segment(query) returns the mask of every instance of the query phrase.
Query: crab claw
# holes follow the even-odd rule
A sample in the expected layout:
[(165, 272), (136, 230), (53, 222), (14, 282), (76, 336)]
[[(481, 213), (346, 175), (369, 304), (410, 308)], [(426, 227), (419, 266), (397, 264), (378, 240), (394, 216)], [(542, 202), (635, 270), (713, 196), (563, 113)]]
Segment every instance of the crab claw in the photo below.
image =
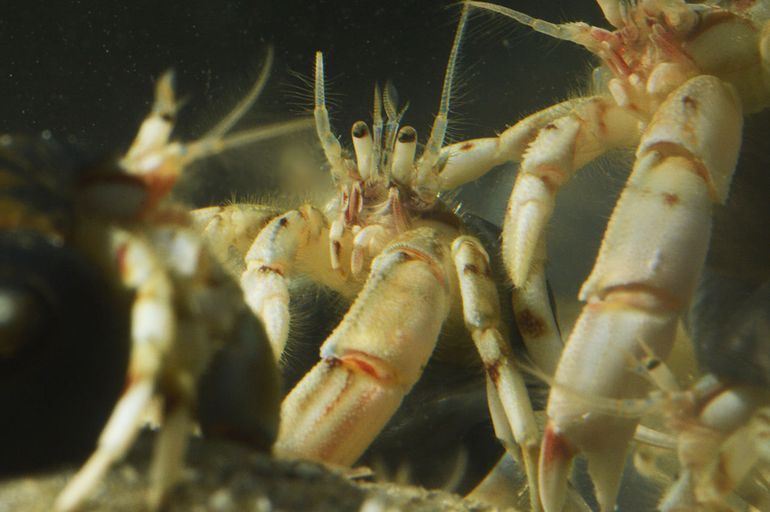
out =
[(575, 454), (574, 450), (569, 444), (564, 437), (555, 431), (550, 421), (546, 427), (541, 447), (539, 474), (538, 478), (540, 483), (540, 499), (545, 512), (560, 511), (563, 507), (567, 492), (567, 481), (571, 462)]
[(541, 448), (539, 474), (541, 504), (545, 512), (558, 512), (562, 510), (568, 494), (568, 480), (572, 460), (578, 453), (582, 453), (588, 462), (588, 472), (594, 485), (595, 495), (601, 511), (613, 511), (626, 459), (628, 441), (633, 435), (637, 421), (626, 418), (613, 418), (608, 416), (601, 421), (607, 428), (592, 426), (590, 434), (579, 429), (561, 431), (552, 420), (547, 423)]

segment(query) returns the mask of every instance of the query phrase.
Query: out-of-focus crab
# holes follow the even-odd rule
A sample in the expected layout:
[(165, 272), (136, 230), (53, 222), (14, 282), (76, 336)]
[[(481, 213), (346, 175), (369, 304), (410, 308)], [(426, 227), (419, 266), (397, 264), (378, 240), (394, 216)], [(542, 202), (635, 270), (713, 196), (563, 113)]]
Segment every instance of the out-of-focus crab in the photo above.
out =
[(549, 401), (547, 423), (539, 461), (540, 496), (546, 511), (562, 509), (571, 459), (578, 453), (585, 454), (601, 510), (613, 510), (629, 442), (639, 419), (599, 413), (586, 400), (574, 400), (575, 395), (619, 399), (645, 396), (650, 384), (628, 367), (629, 358), (642, 358), (645, 345), (661, 360), (670, 352), (678, 319), (691, 301), (708, 248), (713, 205), (726, 201), (740, 146), (743, 115), (764, 109), (770, 100), (770, 5), (760, 1), (689, 3), (680, 0), (598, 1), (613, 29), (607, 30), (580, 23), (553, 24), (495, 4), (468, 2), (471, 6), (501, 13), (546, 34), (583, 45), (604, 63), (594, 75), (597, 90), (593, 95), (566, 101), (525, 118), (495, 138), (470, 141), (463, 147), (448, 147), (446, 156), (458, 173), (479, 172), (508, 161), (522, 161), (503, 227), (504, 258), (519, 293), (528, 298), (530, 290), (541, 286), (542, 279), (533, 275), (545, 254), (544, 231), (552, 212), (556, 193), (575, 171), (611, 149), (637, 146), (635, 166), (609, 223), (594, 270), (584, 284), (579, 297), (587, 302), (559, 361)]
[[(162, 405), (162, 421), (151, 466), (153, 484), (149, 494), (149, 508), (156, 508), (179, 475), (188, 436), (196, 419), (204, 432), (232, 436), (268, 451), (277, 433), (278, 379), (273, 357), (262, 326), (246, 306), (239, 286), (222, 267), (194, 228), (188, 210), (167, 197), (184, 169), (192, 162), (234, 147), (309, 127), (307, 118), (225, 135), (252, 104), (268, 80), (272, 51), (253, 89), (228, 116), (199, 140), (188, 143), (170, 141), (177, 108), (170, 72), (158, 80), (153, 108), (126, 154), (116, 163), (66, 168), (44, 166), (22, 153), (6, 158), (3, 207), (12, 209), (12, 215), (3, 215), (1, 303), (3, 358), (22, 370), (17, 375), (32, 375), (45, 380), (46, 374), (27, 370), (52, 359), (44, 354), (56, 349), (55, 332), (41, 338), (34, 324), (50, 315), (53, 322), (65, 310), (56, 294), (58, 281), (39, 281), (57, 273), (38, 270), (39, 276), (8, 277), (11, 264), (29, 274), (27, 261), (14, 262), (13, 258), (32, 258), (34, 250), (51, 252), (51, 265), (62, 261), (74, 270), (84, 261), (108, 282), (104, 302), (112, 301), (112, 295), (131, 294), (130, 302), (115, 301), (131, 311), (129, 322), (130, 353), (124, 389), (99, 437), (96, 450), (59, 496), (54, 508), (67, 511), (78, 507), (100, 482), (105, 472), (130, 448), (143, 423), (150, 402), (157, 397)], [(83, 402), (81, 397), (57, 396), (57, 382), (48, 382), (49, 394), (57, 400)], [(119, 350), (119, 333), (107, 331), (110, 338), (97, 340)], [(4, 374), (4, 385), (47, 389), (40, 383), (9, 382)], [(87, 323), (77, 326), (87, 347), (91, 342)], [(14, 149), (13, 136), (0, 141)], [(18, 422), (13, 409), (3, 412)], [(76, 295), (67, 300), (87, 300)]]
[(770, 401), (770, 249), (765, 237), (770, 210), (767, 193), (770, 182), (767, 172), (770, 156), (766, 150), (766, 140), (770, 119), (770, 112), (766, 111), (749, 118), (744, 127), (744, 143), (728, 203), (715, 212), (713, 239), (693, 304), (687, 316), (687, 322), (701, 369), (709, 374), (691, 388), (692, 403), (667, 412), (664, 416), (677, 438), (679, 476), (659, 505), (662, 510), (696, 509), (719, 510), (742, 507), (747, 502), (760, 511), (770, 508), (770, 486), (766, 483), (770, 463), (770, 417), (767, 412)]
[[(283, 352), (289, 332), (290, 285), (302, 275), (353, 301), (344, 318), (321, 346), (321, 359), (285, 398), (281, 411), (281, 427), (275, 450), (278, 456), (303, 457), (346, 466), (355, 463), (396, 411), (423, 372), (443, 331), (452, 332), (463, 318), (486, 371), (488, 402), (497, 435), (514, 456), (523, 462), (535, 489), (538, 435), (527, 390), (514, 362), (505, 322), (501, 320), (500, 301), (488, 254), (472, 226), (442, 202), (439, 195), (479, 176), (446, 155), (444, 144), (455, 65), (467, 16), (467, 8), (461, 18), (447, 67), (439, 111), (424, 150), (417, 158), (417, 132), (410, 126), (399, 127), (405, 108), (399, 111), (391, 87), (376, 88), (372, 127), (360, 120), (352, 126), (354, 155), (343, 150), (331, 128), (325, 100), (323, 59), (320, 51), (315, 58), (315, 116), (317, 132), (337, 189), (335, 197), (321, 208), (306, 205), (284, 214), (259, 205), (235, 205), (208, 208), (194, 212), (206, 234), (227, 250), (223, 255), (240, 278), (248, 303), (264, 322), (276, 356)], [(442, 336), (436, 357), (445, 356), (466, 340), (468, 335)], [(554, 366), (559, 347), (549, 353)], [(548, 367), (548, 361), (536, 358), (538, 363)]]
[[(770, 331), (770, 285), (766, 282), (749, 286), (734, 279), (718, 280), (709, 269), (707, 278), (703, 280), (689, 319), (697, 336), (693, 341), (700, 350), (717, 347), (724, 360), (717, 362), (713, 353), (700, 361), (706, 373), (687, 389), (681, 389), (674, 374), (666, 365), (649, 352), (634, 367), (636, 372), (653, 384), (654, 390), (647, 398), (623, 400), (573, 396), (577, 400), (584, 400), (593, 411), (614, 416), (641, 418), (658, 416), (667, 432), (641, 431), (636, 436), (642, 441), (633, 460), (642, 474), (664, 483), (665, 490), (658, 504), (659, 510), (666, 512), (685, 510), (713, 511), (745, 509), (748, 504), (762, 511), (770, 507), (770, 487), (766, 481), (770, 466), (770, 390), (767, 386), (766, 354)], [(676, 452), (676, 465), (664, 462), (666, 449)], [(648, 444), (658, 449), (645, 448)]]

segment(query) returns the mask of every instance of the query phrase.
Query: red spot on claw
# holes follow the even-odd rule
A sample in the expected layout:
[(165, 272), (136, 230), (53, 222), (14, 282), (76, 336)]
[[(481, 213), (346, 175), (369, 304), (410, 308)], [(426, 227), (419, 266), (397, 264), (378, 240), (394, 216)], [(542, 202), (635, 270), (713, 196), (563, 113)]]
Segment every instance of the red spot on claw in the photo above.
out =
[(564, 437), (554, 431), (554, 430), (549, 422), (544, 433), (542, 456), (544, 465), (549, 465), (558, 460), (570, 460), (576, 453), (574, 448), (566, 441)]
[(375, 356), (356, 350), (348, 350), (345, 355), (339, 357), (340, 361), (348, 368), (354, 371), (363, 373), (376, 380), (382, 382), (393, 380), (394, 374), (388, 368), (387, 364)]
[(350, 359), (349, 362), (353, 364), (356, 368), (374, 378), (378, 378), (378, 374), (376, 370), (373, 366), (366, 362), (362, 360), (358, 359)]

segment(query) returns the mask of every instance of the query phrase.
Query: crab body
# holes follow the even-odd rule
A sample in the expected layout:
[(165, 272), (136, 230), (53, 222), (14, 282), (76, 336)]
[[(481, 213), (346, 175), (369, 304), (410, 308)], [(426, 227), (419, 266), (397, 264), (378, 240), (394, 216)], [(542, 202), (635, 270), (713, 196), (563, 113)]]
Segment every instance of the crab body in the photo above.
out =
[(597, 413), (588, 403), (572, 400), (576, 395), (622, 399), (645, 396), (650, 384), (630, 370), (628, 361), (641, 358), (646, 347), (662, 359), (670, 352), (678, 319), (692, 299), (708, 249), (713, 205), (726, 201), (740, 146), (743, 114), (762, 110), (768, 103), (768, 6), (763, 2), (743, 2), (720, 5), (651, 0), (631, 3), (607, 0), (598, 2), (613, 29), (607, 30), (580, 23), (552, 24), (500, 6), (473, 1), (470, 5), (504, 14), (541, 32), (582, 45), (601, 59), (603, 65), (594, 75), (598, 91), (592, 96), (567, 101), (524, 119), (495, 138), (476, 141), (475, 155), (465, 154), (469, 166), (483, 167), (509, 161), (522, 161), (503, 229), (504, 256), (515, 285), (525, 291), (532, 286), (531, 270), (545, 254), (544, 231), (552, 212), (556, 193), (578, 168), (611, 149), (636, 146), (636, 163), (609, 222), (595, 266), (579, 293), (580, 299), (587, 302), (569, 338), (555, 371), (540, 459), (540, 493), (545, 510), (559, 510), (564, 502), (569, 463), (578, 452), (586, 456), (601, 509), (613, 509), (627, 448), (638, 420)]
[[(305, 119), (224, 136), (258, 95), (268, 77), (269, 63), (242, 104), (205, 137), (187, 144), (169, 141), (177, 109), (170, 72), (158, 80), (154, 106), (127, 153), (118, 161), (68, 160), (41, 141), (29, 152), (21, 137), (3, 136), (2, 249), (0, 292), (4, 312), (2, 326), (3, 387), (35, 390), (18, 397), (3, 389), (3, 404), (10, 406), (11, 432), (24, 436), (26, 422), (42, 421), (49, 428), (61, 426), (55, 417), (42, 420), (35, 407), (48, 402), (47, 412), (65, 415), (62, 432), (42, 434), (44, 447), (59, 441), (76, 445), (65, 456), (70, 458), (92, 448), (97, 428), (101, 428), (96, 449), (58, 497), (54, 509), (71, 510), (79, 507), (110, 468), (131, 447), (154, 401), (160, 404), (162, 421), (151, 466), (153, 483), (148, 496), (148, 508), (157, 509), (180, 474), (186, 443), (196, 420), (206, 434), (229, 436), (268, 451), (277, 433), (278, 375), (263, 327), (246, 306), (239, 284), (223, 269), (195, 228), (188, 210), (167, 197), (184, 168), (194, 161), (233, 147), (306, 127)], [(56, 453), (32, 464), (51, 464), (59, 461)], [(124, 376), (124, 388), (110, 412), (110, 408)], [(39, 255), (50, 256), (40, 269)], [(100, 317), (89, 319), (84, 306)], [(40, 432), (40, 425), (30, 425), (31, 432)], [(60, 332), (45, 332), (45, 325)]]
[[(286, 396), (281, 409), (281, 427), (274, 451), (280, 456), (308, 458), (334, 464), (350, 465), (359, 459), (400, 406), (432, 358), (441, 333), (453, 332), (463, 322), (470, 335), (443, 335), (436, 359), (459, 357), (465, 367), (484, 367), (488, 405), (497, 436), (516, 459), (524, 461), (529, 476), (535, 478), (537, 431), (525, 384), (516, 366), (499, 297), (500, 276), (494, 274), (486, 248), (457, 214), (445, 207), (438, 195), (475, 177), (454, 170), (442, 151), (448, 116), (452, 78), (468, 10), (464, 10), (450, 55), (439, 112), (422, 153), (417, 155), (417, 132), (409, 126), (399, 127), (405, 109), (399, 112), (392, 87), (376, 88), (372, 127), (359, 120), (352, 128), (353, 154), (345, 152), (331, 129), (325, 98), (323, 57), (316, 54), (315, 111), (316, 130), (337, 190), (330, 202), (320, 207), (307, 204), (286, 213), (243, 215), (260, 207), (236, 204), (193, 212), (206, 235), (221, 242), (232, 239), (233, 255), (243, 255), (242, 263), (230, 258), (251, 309), (262, 319), (276, 355), (284, 353), (290, 330), (290, 286), (302, 275), (351, 301), (350, 307), (320, 348), (321, 359)], [(467, 350), (452, 350), (472, 339), (481, 358), (468, 364)], [(232, 235), (258, 231), (248, 249)]]

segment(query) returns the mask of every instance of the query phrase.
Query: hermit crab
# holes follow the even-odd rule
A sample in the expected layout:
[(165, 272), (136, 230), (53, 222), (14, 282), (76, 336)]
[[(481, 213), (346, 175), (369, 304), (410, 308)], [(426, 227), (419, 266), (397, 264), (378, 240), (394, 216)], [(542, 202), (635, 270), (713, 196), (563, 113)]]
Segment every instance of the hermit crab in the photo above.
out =
[[(639, 416), (612, 414), (595, 403), (609, 399), (618, 404), (647, 396), (650, 377), (634, 371), (632, 361), (666, 359), (681, 315), (690, 305), (709, 246), (712, 210), (727, 199), (741, 144), (743, 116), (765, 109), (770, 99), (770, 5), (760, 1), (690, 3), (678, 0), (598, 1), (612, 30), (577, 23), (553, 24), (501, 6), (482, 2), (467, 2), (473, 7), (503, 14), (550, 36), (583, 45), (603, 62), (594, 74), (594, 94), (566, 101), (529, 116), (495, 137), (466, 142), (466, 147), (449, 147), (447, 157), (457, 170), (473, 169), (479, 173), (507, 161), (522, 162), (503, 225), (503, 256), (518, 293), (531, 299), (530, 289), (541, 287), (540, 268), (545, 254), (544, 234), (559, 189), (581, 166), (612, 149), (636, 147), (636, 162), (607, 227), (595, 267), (581, 289), (580, 299), (587, 302), (564, 348), (553, 378), (539, 463), (539, 494), (545, 511), (559, 511), (564, 503), (571, 460), (580, 452), (585, 456), (601, 510), (613, 510), (629, 442), (636, 432)], [(694, 503), (683, 489), (669, 509)], [(715, 408), (720, 414), (731, 415), (726, 409)], [(757, 405), (747, 399), (746, 407)]]
[[(277, 433), (279, 390), (277, 370), (262, 326), (247, 307), (240, 288), (220, 264), (196, 230), (187, 209), (167, 196), (188, 164), (237, 146), (307, 128), (306, 118), (226, 135), (263, 89), (269, 75), (272, 49), (253, 89), (227, 117), (200, 139), (187, 143), (170, 141), (178, 106), (170, 72), (157, 81), (154, 105), (128, 151), (120, 159), (68, 165), (52, 158), (43, 141), (28, 151), (19, 137), (5, 136), (2, 140), (4, 185), (3, 220), (0, 300), (3, 309), (2, 338), (4, 368), (15, 370), (3, 374), (3, 398), (12, 390), (43, 389), (31, 398), (79, 404), (72, 412), (81, 413), (83, 397), (56, 394), (56, 386), (90, 395), (94, 390), (50, 381), (48, 374), (74, 381), (78, 379), (56, 369), (59, 341), (72, 342), (75, 351), (97, 368), (106, 363), (83, 354), (80, 344), (104, 355), (101, 344), (112, 350), (128, 352), (128, 371), (115, 368), (112, 357), (107, 362), (115, 376), (125, 371), (125, 386), (99, 437), (95, 451), (58, 497), (56, 510), (76, 509), (100, 482), (106, 471), (131, 448), (153, 400), (159, 402), (162, 417), (151, 467), (150, 508), (156, 508), (179, 476), (187, 440), (196, 421), (204, 433), (232, 437), (268, 451)], [(81, 302), (107, 303), (92, 310), (94, 314), (113, 314), (118, 320), (83, 318)], [(27, 414), (29, 403), (5, 412), (18, 423), (40, 417)], [(77, 331), (45, 332), (41, 325), (68, 327), (75, 322)], [(47, 253), (49, 265), (56, 269), (33, 267)], [(89, 381), (92, 388), (113, 382), (100, 371), (105, 383)], [(58, 317), (80, 312), (82, 316), (57, 322)], [(71, 281), (83, 275), (80, 291)], [(70, 299), (60, 294), (76, 290)], [(129, 347), (121, 346), (121, 339), (128, 338)], [(23, 423), (13, 431), (23, 435)], [(76, 365), (66, 371), (80, 372)], [(49, 418), (48, 429), (56, 429)]]
[[(375, 88), (372, 127), (360, 120), (352, 126), (353, 153), (343, 150), (331, 127), (325, 97), (323, 55), (318, 51), (315, 62), (314, 111), (317, 133), (337, 191), (332, 200), (321, 208), (307, 204), (284, 213), (259, 205), (236, 204), (193, 211), (205, 235), (227, 250), (222, 253), (240, 279), (247, 302), (263, 321), (276, 356), (284, 352), (292, 323), (289, 312), (292, 285), (300, 278), (310, 279), (351, 302), (343, 318), (321, 346), (321, 359), (288, 394), (281, 406), (281, 427), (274, 451), (278, 456), (307, 458), (344, 466), (355, 463), (401, 405), (432, 358), (446, 358), (461, 343), (474, 343), (481, 359), (469, 364), (485, 371), (488, 403), (496, 434), (515, 458), (522, 461), (532, 479), (536, 473), (538, 434), (527, 388), (514, 360), (506, 311), (501, 314), (500, 289), (505, 289), (505, 278), (497, 275), (477, 229), (442, 201), (440, 195), (478, 176), (444, 148), (453, 78), (468, 11), (464, 8), (449, 57), (439, 110), (423, 152), (416, 158), (418, 142), (416, 129), (400, 125), (406, 109), (399, 110), (392, 87)], [(463, 320), (471, 339), (465, 334), (449, 336)], [(467, 349), (460, 358), (467, 361)]]

